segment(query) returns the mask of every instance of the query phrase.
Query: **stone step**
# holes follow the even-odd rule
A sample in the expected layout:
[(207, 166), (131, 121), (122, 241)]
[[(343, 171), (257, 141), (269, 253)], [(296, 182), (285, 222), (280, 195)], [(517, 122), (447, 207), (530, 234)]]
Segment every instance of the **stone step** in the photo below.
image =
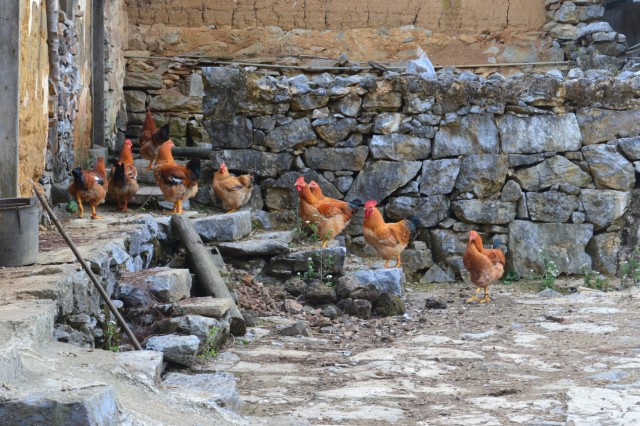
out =
[[(151, 201), (152, 197), (162, 208), (169, 210), (173, 209), (173, 203), (165, 201), (164, 195), (161, 189), (157, 186), (140, 185), (136, 195), (129, 200), (129, 205), (144, 205)], [(185, 200), (182, 205), (184, 210), (190, 210), (190, 200)]]
[(290, 251), (289, 243), (292, 241), (292, 231), (283, 231), (281, 232), (270, 232), (258, 234), (253, 236), (254, 238), (237, 242), (225, 242), (217, 244), (217, 246), (223, 256), (258, 257), (270, 257), (291, 252)]
[(194, 227), (204, 242), (219, 242), (238, 241), (252, 232), (252, 221), (251, 212), (247, 210), (208, 216), (201, 218), (194, 219), (193, 222)]
[(0, 307), (0, 347), (0, 383), (6, 383), (20, 376), (23, 368), (20, 358), (20, 351), (33, 348), (40, 348), (51, 340), (55, 318), (56, 306), (54, 302), (46, 300), (38, 301), (20, 301)]
[(309, 269), (309, 262), (313, 263), (313, 267), (315, 271), (319, 271), (322, 262), (323, 273), (328, 274), (339, 273), (343, 271), (346, 255), (346, 248), (338, 246), (333, 247), (305, 250), (294, 252), (273, 257), (267, 267), (267, 272), (272, 275), (279, 276), (287, 276), (306, 271)]

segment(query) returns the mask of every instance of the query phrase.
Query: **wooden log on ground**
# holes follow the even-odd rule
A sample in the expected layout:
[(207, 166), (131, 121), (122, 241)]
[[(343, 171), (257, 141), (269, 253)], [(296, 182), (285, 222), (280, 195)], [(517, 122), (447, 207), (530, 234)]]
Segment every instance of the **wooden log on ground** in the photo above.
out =
[[(209, 295), (219, 298), (232, 298), (232, 297), (214, 262), (213, 257), (194, 228), (190, 220), (183, 215), (179, 214), (172, 215), (171, 221), (173, 228), (183, 244), (187, 253), (187, 258), (193, 268), (199, 283), (201, 283), (205, 292)], [(235, 336), (243, 336), (246, 332), (246, 323), (234, 301), (231, 309), (230, 324), (230, 332)]]

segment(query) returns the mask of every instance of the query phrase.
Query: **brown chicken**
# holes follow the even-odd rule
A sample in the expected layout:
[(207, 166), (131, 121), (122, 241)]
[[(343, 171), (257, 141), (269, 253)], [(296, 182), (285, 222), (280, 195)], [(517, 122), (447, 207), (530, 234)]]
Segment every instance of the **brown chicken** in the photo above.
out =
[(417, 217), (412, 216), (394, 223), (385, 223), (384, 219), (377, 207), (377, 203), (374, 199), (365, 203), (363, 230), (363, 236), (366, 242), (375, 248), (379, 256), (386, 260), (384, 267), (387, 268), (389, 263), (392, 258), (396, 259), (396, 267), (402, 266), (400, 255), (407, 246), (411, 240), (417, 238), (419, 226), (419, 221)]
[[(149, 164), (146, 169), (151, 170), (153, 167), (153, 163), (159, 164), (157, 159), (159, 151), (161, 145), (169, 139), (169, 124), (166, 124), (152, 134), (149, 140), (144, 143), (141, 147), (140, 152), (142, 158), (149, 160)], [(145, 133), (143, 131), (143, 136)]]
[(126, 139), (119, 160), (112, 168), (108, 191), (109, 195), (117, 201), (119, 209), (124, 212), (128, 212), (128, 200), (138, 192), (137, 174), (137, 170), (134, 163), (132, 152), (132, 143), (130, 139)]
[(165, 200), (173, 203), (175, 208), (170, 212), (179, 214), (183, 212), (182, 206), (182, 202), (196, 195), (198, 188), (198, 183), (200, 176), (200, 159), (194, 159), (188, 162), (186, 166), (176, 164), (170, 151), (174, 146), (173, 142), (169, 140), (161, 145), (159, 152), (158, 159), (164, 162), (156, 166), (154, 170), (154, 175), (158, 185), (165, 196)]
[(317, 199), (321, 200), (325, 198), (325, 196), (323, 193), (321, 188), (317, 182), (313, 180), (312, 179), (309, 183), (309, 187), (311, 191), (311, 192)]
[(97, 215), (96, 206), (105, 202), (108, 186), (104, 158), (100, 156), (92, 170), (83, 170), (79, 167), (72, 170), (72, 174), (74, 181), (68, 188), (69, 192), (77, 202), (78, 206), (78, 216), (83, 219), (84, 216), (83, 201), (90, 203), (92, 212), (91, 219), (99, 219), (103, 217)]
[(299, 193), (300, 199), (300, 207), (301, 217), (304, 221), (308, 220), (317, 226), (318, 232), (318, 236), (323, 240), (322, 247), (325, 248), (330, 240), (341, 233), (346, 227), (351, 217), (357, 210), (361, 203), (358, 199), (348, 202), (327, 197), (321, 200), (312, 194), (310, 189), (302, 176), (296, 181), (295, 186)]
[(222, 162), (219, 169), (214, 175), (212, 183), (213, 190), (216, 196), (222, 201), (223, 207), (228, 212), (233, 212), (249, 201), (252, 193), (254, 177), (248, 174), (237, 176), (230, 175), (226, 164)]
[(138, 144), (141, 149), (146, 143), (151, 141), (153, 135), (157, 129), (155, 122), (152, 116), (150, 111), (147, 111), (145, 119), (143, 124), (142, 131), (138, 139)]
[[(470, 278), (472, 282), (476, 287), (476, 294), (467, 300), (467, 304), (473, 301), (478, 301), (482, 303), (491, 301), (488, 290), (489, 285), (501, 278), (504, 272), (504, 268), (506, 261), (504, 254), (499, 248), (489, 249), (484, 249), (480, 235), (475, 231), (471, 230), (469, 234), (469, 241), (463, 256), (463, 264), (470, 274)], [(484, 298), (479, 300), (476, 295), (484, 288)]]

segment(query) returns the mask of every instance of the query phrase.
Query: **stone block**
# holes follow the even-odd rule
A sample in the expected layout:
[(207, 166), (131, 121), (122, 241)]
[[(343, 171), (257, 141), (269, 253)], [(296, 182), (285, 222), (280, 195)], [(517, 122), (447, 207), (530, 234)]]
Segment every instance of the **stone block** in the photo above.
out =
[(252, 231), (251, 212), (246, 210), (231, 213), (227, 213), (219, 215), (209, 216), (193, 220), (193, 226), (204, 242), (236, 241), (241, 239), (247, 235)]
[(200, 342), (197, 336), (191, 335), (187, 336), (171, 335), (165, 335), (161, 336), (152, 336), (147, 340), (145, 348), (146, 349), (162, 352), (164, 356), (164, 360), (190, 367), (194, 364), (198, 350)]

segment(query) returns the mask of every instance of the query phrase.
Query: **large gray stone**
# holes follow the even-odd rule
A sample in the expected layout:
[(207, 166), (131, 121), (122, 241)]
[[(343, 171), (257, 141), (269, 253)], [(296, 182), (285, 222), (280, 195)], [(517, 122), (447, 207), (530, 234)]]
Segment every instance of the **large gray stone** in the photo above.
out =
[(578, 150), (581, 146), (582, 137), (575, 114), (566, 114), (561, 116), (542, 115), (527, 117), (521, 117), (513, 115), (505, 115), (497, 120), (500, 132), (503, 152), (511, 154), (530, 154), (546, 152), (562, 152)]
[(264, 256), (269, 257), (281, 254), (287, 253), (290, 251), (288, 242), (280, 239), (253, 239), (248, 241), (220, 243), (217, 246), (221, 253), (226, 256), (254, 257), (259, 256)]
[(148, 339), (146, 343), (145, 349), (155, 350), (163, 353), (165, 360), (190, 367), (194, 364), (199, 346), (200, 342), (197, 336), (191, 335), (187, 336), (171, 335), (165, 335), (161, 336), (153, 336)]
[(592, 262), (592, 269), (604, 274), (613, 275), (617, 274), (619, 263), (619, 254), (622, 247), (621, 234), (618, 232), (611, 232), (602, 234), (594, 235), (587, 246), (587, 253), (591, 256)]
[(364, 170), (359, 174), (345, 198), (351, 200), (358, 198), (363, 201), (373, 199), (380, 203), (395, 191), (408, 183), (411, 179), (415, 177), (423, 164), (420, 162), (414, 162), (408, 161), (402, 162), (384, 161), (368, 162)]
[(253, 135), (252, 124), (250, 120), (240, 115), (236, 115), (231, 118), (220, 118), (214, 117), (211, 119), (204, 120), (204, 126), (210, 137), (213, 148), (217, 149), (232, 148), (236, 149), (245, 148), (249, 148), (253, 143)]
[(501, 201), (510, 202), (517, 202), (521, 198), (523, 194), (522, 190), (517, 182), (513, 180), (508, 180), (502, 189), (501, 194)]
[(450, 203), (448, 198), (442, 195), (418, 198), (405, 196), (390, 199), (386, 209), (386, 213), (391, 220), (400, 220), (412, 215), (416, 216), (419, 220), (422, 227), (433, 227), (442, 221), (449, 217), (449, 213)]
[(576, 34), (576, 39), (580, 39), (592, 34), (602, 32), (606, 33), (613, 32), (611, 25), (605, 21), (597, 22), (589, 24), (581, 28), (577, 35)]
[(366, 93), (361, 107), (365, 110), (378, 111), (396, 111), (400, 109), (402, 105), (402, 98), (400, 93), (393, 90), (393, 82), (386, 80), (378, 80), (376, 83), (376, 88), (372, 91)]
[(372, 307), (371, 301), (364, 299), (357, 299), (347, 298), (339, 301), (337, 305), (339, 309), (343, 311), (345, 314), (357, 317), (365, 320), (370, 318)]
[(538, 191), (546, 189), (556, 184), (570, 184), (579, 187), (583, 187), (592, 181), (591, 176), (576, 165), (562, 156), (555, 156), (537, 165), (521, 170), (516, 171), (514, 178), (520, 185), (523, 190), (528, 191)]
[(269, 274), (279, 276), (286, 276), (294, 274), (298, 272), (304, 272), (308, 270), (308, 263), (312, 262), (315, 271), (319, 271), (322, 263), (324, 274), (331, 274), (340, 273), (343, 269), (347, 250), (343, 247), (329, 247), (331, 248), (300, 251), (273, 257), (270, 262), (267, 269)]
[(315, 169), (324, 170), (341, 171), (345, 170), (352, 171), (360, 171), (364, 166), (369, 152), (369, 148), (365, 146), (358, 146), (353, 148), (322, 148), (312, 147), (307, 149), (304, 154), (305, 164), (309, 167)]
[(329, 96), (324, 88), (317, 91), (301, 94), (293, 95), (291, 99), (291, 106), (292, 110), (303, 110), (303, 111), (316, 109), (324, 107), (329, 102)]
[(331, 108), (334, 111), (348, 117), (356, 117), (359, 113), (362, 102), (362, 98), (354, 92), (352, 90), (349, 94), (341, 98), (332, 105)]
[(383, 268), (372, 270), (363, 270), (346, 274), (338, 280), (336, 291), (341, 299), (349, 297), (369, 300), (373, 301), (377, 299), (381, 293), (390, 293), (401, 297), (403, 294), (403, 287), (407, 281), (402, 268)]
[(146, 92), (137, 90), (128, 90), (124, 92), (124, 96), (127, 109), (127, 113), (144, 113), (146, 110), (146, 99), (147, 95)]
[(279, 152), (289, 148), (312, 145), (317, 143), (316, 135), (313, 130), (308, 117), (295, 120), (290, 123), (276, 128), (270, 132), (265, 139), (264, 145), (274, 152)]
[(281, 173), (290, 169), (294, 156), (287, 153), (277, 153), (262, 152), (250, 149), (238, 149), (228, 150), (221, 151), (220, 159), (214, 162), (214, 166), (217, 170), (221, 161), (224, 160), (229, 169), (236, 170), (242, 173), (247, 173), (252, 172), (261, 177), (276, 177)]
[(625, 192), (612, 190), (594, 189), (583, 189), (580, 194), (580, 198), (586, 214), (586, 221), (594, 225), (595, 230), (605, 229), (613, 223), (624, 216), (630, 203), (630, 196), (629, 192)]
[(452, 202), (452, 209), (455, 214), (460, 220), (471, 223), (486, 224), (507, 224), (514, 220), (516, 216), (516, 207), (515, 203), (488, 199), (481, 200), (475, 199), (473, 200), (464, 200)]
[(231, 121), (232, 117), (238, 114), (238, 103), (246, 97), (246, 87), (244, 75), (238, 68), (226, 67), (205, 67), (203, 70), (203, 81), (205, 88), (205, 95), (203, 101), (203, 106), (205, 119), (219, 120), (225, 122)]
[(165, 377), (163, 383), (164, 389), (178, 393), (183, 397), (187, 396), (190, 400), (203, 406), (212, 405), (230, 410), (239, 413), (243, 403), (237, 390), (235, 377), (231, 374), (222, 372), (213, 374), (187, 374), (176, 372), (169, 372)]
[(149, 104), (149, 109), (152, 111), (170, 111), (184, 113), (202, 113), (202, 99), (198, 97), (192, 97), (186, 96), (176, 90), (164, 91), (162, 95), (153, 97)]
[(433, 259), (431, 251), (428, 249), (412, 249), (410, 248), (403, 251), (401, 254), (402, 267), (406, 274), (410, 275), (415, 273), (415, 272), (429, 268), (433, 265)]
[(597, 188), (607, 188), (625, 191), (631, 189), (635, 184), (635, 169), (632, 163), (618, 153), (614, 145), (599, 144), (584, 147), (582, 150), (594, 178), (594, 182)]
[(374, 123), (374, 133), (382, 134), (387, 135), (398, 132), (406, 116), (401, 113), (381, 113), (376, 116)]
[(563, 2), (559, 9), (555, 12), (555, 20), (562, 23), (567, 23), (576, 24), (579, 22), (579, 18), (578, 9), (575, 3), (569, 2)]
[(108, 385), (92, 382), (91, 386), (73, 387), (69, 390), (62, 387), (57, 391), (41, 392), (36, 391), (31, 395), (20, 399), (4, 400), (0, 404), (0, 416), (3, 425), (44, 425), (48, 424), (65, 425), (79, 425), (114, 426), (118, 423), (119, 413), (118, 404), (114, 388)]
[(590, 145), (614, 139), (618, 137), (628, 137), (635, 136), (640, 134), (640, 110), (635, 110), (617, 111), (592, 108), (579, 110), (577, 114), (577, 119), (582, 132), (584, 145)]
[(326, 285), (319, 280), (312, 280), (306, 287), (304, 294), (306, 302), (314, 306), (337, 302), (336, 301), (337, 299), (336, 294), (336, 290), (332, 287)]
[(147, 277), (146, 280), (149, 284), (149, 290), (156, 298), (159, 302), (171, 303), (186, 298), (190, 297), (191, 293), (192, 280), (190, 272), (188, 269), (159, 268), (154, 270), (154, 274)]
[(345, 140), (355, 128), (357, 124), (356, 120), (352, 118), (337, 119), (332, 117), (329, 118), (316, 120), (312, 123), (313, 127), (318, 135), (319, 136), (330, 145), (334, 145), (338, 142)]
[(574, 40), (578, 32), (578, 28), (571, 24), (559, 24), (552, 28), (549, 33), (554, 39), (565, 40)]
[(568, 222), (571, 217), (573, 212), (578, 208), (578, 198), (573, 195), (568, 195), (555, 191), (549, 191), (540, 193), (531, 192), (527, 196), (527, 204), (530, 217), (532, 221), (559, 223)]
[(193, 226), (205, 243), (206, 242), (231, 241), (236, 241), (244, 237), (250, 233), (252, 229), (251, 215), (250, 211), (245, 210), (225, 214), (205, 217), (192, 220)]
[(374, 135), (370, 143), (372, 158), (378, 160), (411, 161), (427, 159), (431, 151), (431, 141), (428, 139), (395, 133), (386, 135)]
[(635, 161), (640, 160), (640, 135), (635, 137), (627, 138), (623, 138), (618, 140), (618, 145), (627, 159), (631, 161)]
[(448, 194), (453, 191), (460, 169), (461, 159), (442, 159), (440, 160), (427, 160), (423, 162), (420, 184), (420, 193), (426, 195), (433, 195)]
[(197, 315), (186, 315), (175, 317), (170, 319), (170, 323), (176, 327), (176, 331), (189, 335), (194, 335), (198, 337), (201, 343), (205, 343), (207, 340), (211, 341), (212, 335), (212, 328), (215, 332), (214, 339), (224, 342), (228, 336), (230, 324), (227, 321), (214, 318)]
[(509, 225), (509, 247), (511, 254), (511, 268), (523, 276), (530, 275), (531, 271), (541, 275), (544, 271), (543, 255), (555, 263), (560, 273), (580, 274), (584, 265), (591, 269), (591, 259), (586, 252), (586, 247), (593, 235), (593, 224), (566, 224), (538, 223), (516, 220)]
[(432, 158), (452, 157), (460, 155), (487, 154), (494, 154), (499, 152), (499, 145), (498, 130), (495, 124), (493, 114), (471, 114), (446, 123), (442, 123), (440, 129), (436, 134), (433, 146)]
[(500, 192), (505, 182), (508, 170), (507, 163), (507, 157), (504, 155), (498, 155), (489, 154), (485, 155), (477, 155), (464, 157), (461, 163), (460, 168), (455, 187), (460, 191), (473, 193), (476, 197), (481, 198), (489, 197)]
[(154, 73), (146, 72), (127, 72), (125, 75), (123, 86), (124, 89), (163, 89), (163, 82), (162, 77)]
[(446, 268), (446, 270), (437, 264), (434, 264), (423, 276), (419, 282), (427, 284), (434, 283), (441, 283), (452, 282), (456, 281), (455, 271), (450, 267)]
[(118, 300), (122, 301), (125, 307), (132, 307), (147, 306), (152, 303), (152, 298), (150, 296), (143, 288), (127, 283), (122, 283), (117, 286), (115, 296)]
[(214, 318), (223, 318), (231, 308), (233, 305), (233, 300), (228, 298), (200, 297), (194, 297), (188, 299), (182, 300), (176, 303), (173, 310), (173, 315), (196, 315)]

